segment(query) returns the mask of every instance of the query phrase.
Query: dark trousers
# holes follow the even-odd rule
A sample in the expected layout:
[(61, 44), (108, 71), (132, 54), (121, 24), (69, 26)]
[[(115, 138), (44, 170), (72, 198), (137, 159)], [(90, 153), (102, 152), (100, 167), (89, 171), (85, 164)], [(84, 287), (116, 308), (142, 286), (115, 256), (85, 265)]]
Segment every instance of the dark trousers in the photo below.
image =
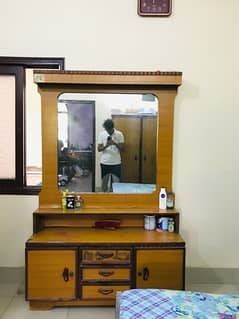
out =
[(102, 184), (102, 191), (105, 192), (112, 192), (112, 183), (114, 182), (118, 182), (120, 181), (121, 171), (121, 165), (109, 165), (101, 164), (101, 168)]

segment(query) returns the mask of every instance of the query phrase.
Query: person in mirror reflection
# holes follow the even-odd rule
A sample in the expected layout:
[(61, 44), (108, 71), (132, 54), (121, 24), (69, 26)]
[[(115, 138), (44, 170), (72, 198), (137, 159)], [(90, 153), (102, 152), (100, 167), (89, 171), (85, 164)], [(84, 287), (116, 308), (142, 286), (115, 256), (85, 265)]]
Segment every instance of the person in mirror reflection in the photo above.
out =
[(124, 136), (122, 132), (116, 129), (115, 130), (113, 119), (106, 119), (103, 124), (104, 130), (99, 134), (98, 139), (98, 151), (101, 152), (101, 156), (100, 163), (101, 167), (102, 187), (102, 192), (112, 192), (112, 182), (119, 182), (121, 175), (121, 152), (124, 147)]
[(59, 166), (59, 170), (58, 174), (65, 176), (67, 176), (67, 182), (69, 183), (76, 173), (75, 167), (78, 163), (78, 161), (73, 158), (72, 157), (69, 148), (65, 147), (63, 147), (58, 155)]

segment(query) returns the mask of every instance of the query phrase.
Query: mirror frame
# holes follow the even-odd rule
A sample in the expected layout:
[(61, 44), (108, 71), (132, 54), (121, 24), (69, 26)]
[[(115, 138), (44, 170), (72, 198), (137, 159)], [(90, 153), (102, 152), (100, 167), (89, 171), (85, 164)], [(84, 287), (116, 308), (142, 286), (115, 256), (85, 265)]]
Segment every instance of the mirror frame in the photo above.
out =
[(159, 191), (162, 186), (166, 187), (167, 191), (172, 191), (172, 168), (173, 146), (173, 131), (174, 103), (178, 87), (182, 82), (182, 72), (163, 72), (159, 71), (153, 72), (88, 71), (34, 70), (34, 81), (38, 86), (38, 90), (41, 96), (42, 114), (42, 162), (43, 166), (42, 189), (39, 195), (39, 208), (61, 208), (61, 193), (58, 189), (57, 176), (57, 140), (58, 136), (57, 115), (58, 96), (64, 93), (119, 93), (154, 94), (158, 99), (159, 103), (157, 141), (156, 189), (153, 193), (137, 194), (89, 193), (80, 193), (84, 202), (84, 208), (95, 209), (111, 209), (115, 208), (120, 209), (133, 209), (140, 210), (151, 209), (153, 210), (158, 209), (158, 197)]

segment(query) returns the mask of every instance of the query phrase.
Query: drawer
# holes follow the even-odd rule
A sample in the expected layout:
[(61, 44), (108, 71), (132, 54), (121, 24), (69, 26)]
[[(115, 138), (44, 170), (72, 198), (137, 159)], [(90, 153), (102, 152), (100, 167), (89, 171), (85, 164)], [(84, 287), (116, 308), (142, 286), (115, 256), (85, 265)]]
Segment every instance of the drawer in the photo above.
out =
[(122, 280), (130, 280), (130, 269), (118, 268), (96, 268), (94, 269), (82, 269), (82, 280), (99, 280), (103, 281)]
[(91, 250), (82, 250), (82, 264), (130, 264), (130, 250), (100, 250), (102, 249), (97, 250), (93, 250), (89, 249)]
[(82, 299), (115, 299), (116, 296), (116, 292), (130, 289), (130, 286), (124, 285), (115, 285), (113, 286), (82, 286)]

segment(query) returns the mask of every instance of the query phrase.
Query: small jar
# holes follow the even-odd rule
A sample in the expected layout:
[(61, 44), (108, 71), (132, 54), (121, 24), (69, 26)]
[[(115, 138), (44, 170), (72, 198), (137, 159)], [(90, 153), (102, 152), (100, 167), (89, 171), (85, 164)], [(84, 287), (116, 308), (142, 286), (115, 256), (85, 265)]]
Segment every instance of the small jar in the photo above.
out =
[(170, 218), (168, 222), (168, 232), (174, 232), (174, 222), (173, 218)]
[(144, 229), (147, 230), (154, 230), (156, 227), (156, 219), (154, 215), (145, 215), (144, 218)]
[(167, 193), (166, 206), (167, 209), (173, 209), (174, 207), (174, 194), (172, 192), (168, 192), (170, 193)]
[(159, 229), (163, 231), (168, 231), (168, 224), (169, 218), (165, 217), (161, 217), (160, 219), (159, 217), (158, 223), (158, 227), (157, 225), (158, 229)]
[(66, 197), (66, 209), (74, 209), (75, 207), (75, 196), (72, 194), (68, 194)]
[(75, 199), (75, 206), (76, 210), (77, 208), (81, 208), (82, 204), (82, 199), (80, 195), (77, 195)]

